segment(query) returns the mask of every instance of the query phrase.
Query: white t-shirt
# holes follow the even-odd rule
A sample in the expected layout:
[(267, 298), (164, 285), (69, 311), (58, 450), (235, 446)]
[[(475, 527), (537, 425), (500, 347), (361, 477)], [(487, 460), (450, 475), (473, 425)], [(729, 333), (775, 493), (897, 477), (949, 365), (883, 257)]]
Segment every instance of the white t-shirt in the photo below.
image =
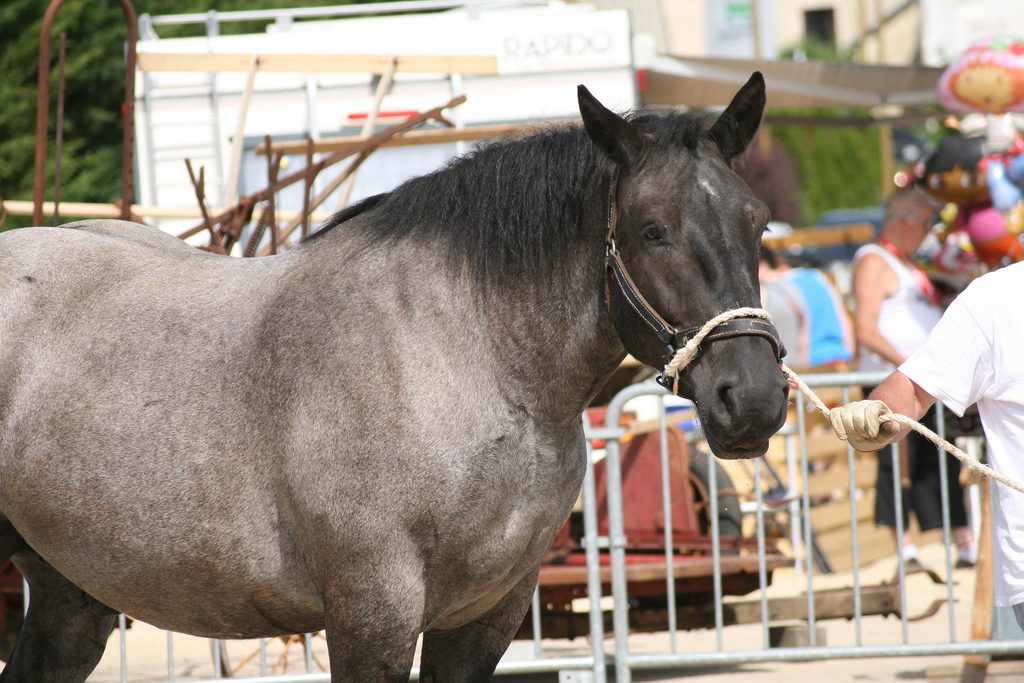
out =
[[(880, 245), (872, 243), (862, 246), (855, 255), (854, 264), (865, 255), (871, 253), (881, 256), (898, 277), (899, 288), (893, 295), (882, 301), (877, 326), (879, 331), (905, 358), (919, 348), (942, 315), (942, 310), (927, 298), (908, 266)], [(891, 372), (896, 366), (861, 344), (858, 369), (863, 372)]]
[[(960, 416), (969, 405), (977, 403), (986, 438), (990, 467), (1019, 482), (1024, 482), (1024, 353), (1024, 309), (1020, 302), (1020, 292), (1024, 291), (1024, 263), (1019, 263), (987, 274), (972, 283), (950, 306), (925, 343), (898, 369)], [(1024, 495), (999, 483), (993, 482), (993, 516), (995, 599), (998, 606), (1024, 603)]]

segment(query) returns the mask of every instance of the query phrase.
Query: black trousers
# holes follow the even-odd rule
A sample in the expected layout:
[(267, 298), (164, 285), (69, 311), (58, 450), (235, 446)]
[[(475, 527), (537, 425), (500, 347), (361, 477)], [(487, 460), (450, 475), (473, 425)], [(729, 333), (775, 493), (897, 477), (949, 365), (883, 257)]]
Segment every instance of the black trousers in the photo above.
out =
[[(944, 456), (947, 464), (951, 527), (966, 526), (967, 518), (963, 490), (959, 483), (960, 462), (953, 455), (938, 450), (936, 446), (915, 431), (906, 436), (911, 485), (909, 489), (902, 488), (902, 506), (903, 528), (907, 529), (911, 510), (915, 515), (922, 531), (942, 527), (940, 456)], [(875, 521), (879, 525), (895, 528), (895, 501), (893, 485), (893, 448), (887, 447), (878, 452), (878, 474), (876, 486)], [(919, 422), (935, 432), (935, 406)]]

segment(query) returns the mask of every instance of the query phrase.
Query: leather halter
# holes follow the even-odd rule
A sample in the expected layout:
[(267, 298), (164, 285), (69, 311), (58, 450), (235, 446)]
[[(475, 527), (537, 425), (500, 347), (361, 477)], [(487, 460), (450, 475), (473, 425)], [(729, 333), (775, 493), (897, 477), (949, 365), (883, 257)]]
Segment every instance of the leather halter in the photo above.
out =
[[(616, 247), (617, 197), (619, 174), (619, 166), (615, 165), (612, 175), (609, 194), (605, 260), (607, 269), (630, 305), (640, 317), (654, 332), (665, 346), (666, 362), (681, 348), (700, 331), (701, 327), (679, 330), (658, 314), (639, 291), (628, 272)], [(786, 351), (778, 332), (772, 324), (760, 318), (742, 317), (726, 321), (713, 329), (703, 340), (708, 342), (746, 335), (761, 336), (769, 341), (777, 361), (781, 363)]]

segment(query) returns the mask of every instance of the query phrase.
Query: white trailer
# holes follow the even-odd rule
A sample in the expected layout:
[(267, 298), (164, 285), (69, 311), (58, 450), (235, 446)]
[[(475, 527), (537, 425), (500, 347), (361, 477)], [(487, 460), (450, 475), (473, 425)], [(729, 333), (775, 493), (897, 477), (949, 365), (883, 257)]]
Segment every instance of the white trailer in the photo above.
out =
[[(587, 4), (403, 2), (366, 6), (141, 17), (136, 109), (138, 194), (141, 205), (196, 207), (196, 196), (184, 162), (189, 158), (194, 168), (205, 167), (207, 202), (216, 208), (267, 186), (266, 160), (255, 153), (267, 134), (277, 142), (359, 135), (376, 124), (377, 130), (412, 113), (438, 107), (460, 93), (467, 96), (466, 103), (448, 112), (457, 128), (577, 117), (576, 85), (582, 83), (611, 108), (624, 110), (638, 105), (630, 16), (626, 10), (599, 11)], [(428, 172), (468, 147), (466, 142), (381, 148), (360, 168), (349, 201), (388, 190), (406, 178)], [(256, 18), (270, 22), (263, 34), (219, 35), (222, 22)], [(185, 23), (205, 23), (207, 34), (192, 38), (159, 38), (163, 26)], [(302, 187), (297, 185), (279, 194), (278, 209), (302, 209)], [(389, 58), (400, 58), (384, 99), (374, 102)], [(175, 233), (196, 224), (195, 220), (161, 219), (159, 227)], [(285, 157), (281, 174), (303, 168), (305, 154)], [(322, 206), (327, 211), (338, 209), (340, 190)], [(387, 12), (399, 9), (406, 13), (355, 17), (350, 13)], [(335, 176), (328, 171), (317, 178), (321, 188)]]

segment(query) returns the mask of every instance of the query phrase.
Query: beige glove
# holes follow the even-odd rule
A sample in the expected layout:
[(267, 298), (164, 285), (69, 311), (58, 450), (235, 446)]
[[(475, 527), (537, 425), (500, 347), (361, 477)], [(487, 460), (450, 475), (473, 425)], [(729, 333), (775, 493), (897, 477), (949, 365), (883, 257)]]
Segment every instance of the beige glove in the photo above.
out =
[(902, 427), (895, 421), (883, 422), (881, 418), (893, 413), (885, 403), (875, 400), (863, 400), (832, 409), (829, 416), (836, 435), (843, 440), (847, 440), (857, 451), (870, 452), (879, 450), (891, 442), (897, 435)]

